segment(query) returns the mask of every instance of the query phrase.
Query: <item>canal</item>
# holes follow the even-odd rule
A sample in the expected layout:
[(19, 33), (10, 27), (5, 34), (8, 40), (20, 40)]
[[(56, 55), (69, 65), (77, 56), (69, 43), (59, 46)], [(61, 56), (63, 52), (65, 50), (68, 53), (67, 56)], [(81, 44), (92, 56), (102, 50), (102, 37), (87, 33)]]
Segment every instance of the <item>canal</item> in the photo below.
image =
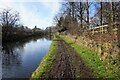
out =
[(2, 47), (3, 45), (2, 52), (2, 77), (5, 78), (30, 78), (33, 71), (35, 71), (35, 70), (38, 66), (40, 63), (42, 59), (46, 54), (48, 51), (52, 41), (50, 40), (52, 39), (47, 38), (43, 37), (45, 38), (39, 38), (35, 39), (33, 38), (29, 40), (19, 41), (20, 42), (11, 43), (3, 44)]

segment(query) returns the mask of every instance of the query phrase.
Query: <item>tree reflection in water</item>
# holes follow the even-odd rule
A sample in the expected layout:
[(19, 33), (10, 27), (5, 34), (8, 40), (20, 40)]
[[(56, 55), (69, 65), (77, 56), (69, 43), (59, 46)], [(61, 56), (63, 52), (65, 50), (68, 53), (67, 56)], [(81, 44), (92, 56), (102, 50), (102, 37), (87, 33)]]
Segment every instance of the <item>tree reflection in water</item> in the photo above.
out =
[(11, 44), (4, 44), (3, 47), (2, 52), (3, 50), (2, 59), (2, 64), (6, 66), (9, 65), (13, 64), (12, 65), (18, 64), (16, 65), (21, 64), (21, 55), (23, 55), (19, 52), (23, 51), (23, 48), (24, 44), (17, 43), (13, 43)]
[(25, 39), (21, 41), (13, 43), (2, 43), (2, 48), (3, 46), (2, 51), (2, 64), (6, 66), (9, 65), (13, 64), (12, 65), (18, 64), (16, 65), (20, 65), (22, 61), (21, 62), (21, 57), (22, 53), (24, 50), (24, 48), (25, 44), (30, 42), (31, 41), (36, 42), (37, 40), (37, 39), (41, 38), (42, 39), (46, 38), (48, 40), (52, 40), (53, 38), (53, 36), (47, 35), (48, 36), (40, 37), (32, 37), (28, 39)]

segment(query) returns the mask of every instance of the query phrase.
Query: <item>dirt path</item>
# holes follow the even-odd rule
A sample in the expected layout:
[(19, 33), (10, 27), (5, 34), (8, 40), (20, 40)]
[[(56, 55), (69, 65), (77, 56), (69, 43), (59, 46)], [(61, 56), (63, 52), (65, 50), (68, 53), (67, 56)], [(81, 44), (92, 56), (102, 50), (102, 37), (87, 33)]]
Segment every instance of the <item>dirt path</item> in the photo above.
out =
[(58, 44), (59, 44), (58, 46), (59, 50), (57, 54), (56, 59), (53, 65), (53, 69), (50, 71), (49, 76), (51, 78), (94, 78), (93, 74), (91, 69), (90, 69), (86, 66), (85, 66), (84, 62), (71, 47), (69, 47), (69, 45), (64, 42), (64, 41), (59, 38), (58, 39)]

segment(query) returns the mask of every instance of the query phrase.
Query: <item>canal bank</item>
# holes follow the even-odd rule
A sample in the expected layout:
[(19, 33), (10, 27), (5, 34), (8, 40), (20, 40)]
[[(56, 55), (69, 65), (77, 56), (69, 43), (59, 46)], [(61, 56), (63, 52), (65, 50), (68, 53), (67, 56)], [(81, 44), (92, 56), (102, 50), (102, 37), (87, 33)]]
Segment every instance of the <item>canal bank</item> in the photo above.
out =
[(32, 73), (31, 80), (32, 78), (39, 79), (48, 78), (46, 77), (50, 74), (49, 73), (53, 66), (52, 66), (54, 61), (56, 58), (56, 54), (58, 50), (57, 39), (55, 35), (54, 38), (50, 47), (49, 51), (48, 52), (43, 58), (40, 64), (36, 70)]
[(74, 50), (75, 49), (73, 49), (67, 44), (66, 44), (64, 40), (63, 40), (58, 36), (57, 35), (57, 39), (54, 39), (50, 47), (50, 49), (46, 56), (42, 59), (42, 61), (38, 67), (33, 73), (31, 79), (40, 80), (47, 79), (60, 78), (58, 79), (65, 78), (70, 78), (68, 79), (75, 78), (95, 78), (94, 74), (93, 74), (91, 69), (87, 66), (86, 65), (82, 59), (83, 58), (80, 58)]
[[(52, 47), (54, 42), (55, 43), (57, 44), (54, 44), (54, 48), (50, 48), (50, 49), (47, 55), (45, 56), (40, 65), (32, 75), (32, 79), (33, 78), (36, 80), (47, 79), (60, 78), (70, 78), (68, 79), (75, 78), (100, 78), (104, 79), (108, 78), (115, 79), (119, 79), (119, 70), (118, 68), (112, 69), (111, 70), (110, 66), (106, 65), (106, 63), (100, 60), (99, 56), (96, 55), (96, 52), (95, 52), (88, 48), (84, 46), (80, 46), (79, 44), (74, 42), (74, 40), (70, 39), (72, 38), (67, 36), (67, 35), (59, 35), (61, 36), (57, 37), (57, 40), (53, 40), (51, 47)], [(56, 56), (54, 57), (49, 57), (51, 56)], [(50, 54), (55, 53), (52, 55)], [(56, 53), (53, 52), (55, 52), (56, 50)], [(57, 47), (57, 50), (56, 49)]]

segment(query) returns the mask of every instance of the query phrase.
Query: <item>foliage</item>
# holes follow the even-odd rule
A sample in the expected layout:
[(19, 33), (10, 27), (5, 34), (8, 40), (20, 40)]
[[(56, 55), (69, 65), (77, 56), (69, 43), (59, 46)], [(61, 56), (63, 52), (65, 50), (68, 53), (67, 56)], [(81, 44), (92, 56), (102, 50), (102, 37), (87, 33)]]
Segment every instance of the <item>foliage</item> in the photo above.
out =
[[(72, 2), (66, 1), (66, 3), (63, 3), (62, 8), (58, 14), (61, 14), (59, 15), (54, 16), (56, 17), (55, 19), (56, 23), (56, 27), (58, 27), (58, 31), (60, 29), (61, 31), (61, 27), (64, 28), (68, 28), (65, 30), (59, 32), (63, 32), (65, 31), (69, 32), (71, 35), (73, 32), (74, 31), (80, 34), (81, 36), (84, 33), (89, 33), (92, 31), (89, 29), (95, 29), (93, 28), (98, 26), (98, 27), (102, 25), (111, 25), (107, 28), (107, 32), (109, 33), (115, 29), (113, 28), (115, 28), (113, 24), (115, 24), (115, 22), (119, 22), (120, 20), (120, 16), (119, 18), (120, 12), (119, 14), (120, 8), (119, 9), (120, 5), (120, 2), (103, 2), (97, 1), (99, 2), (89, 2), (89, 0), (83, 1), (82, 0), (79, 2)], [(102, 27), (100, 27), (98, 31), (99, 32), (103, 32)], [(91, 34), (86, 34), (89, 35)]]
[[(45, 34), (46, 32), (45, 31), (39, 28), (38, 29), (36, 25), (35, 28), (31, 29), (26, 26), (21, 25), (23, 24), (18, 24), (20, 19), (19, 14), (20, 13), (11, 9), (3, 9), (0, 13), (0, 28), (2, 28), (2, 40), (3, 42), (12, 41), (20, 41), (18, 40), (25, 39), (26, 37), (39, 36), (47, 35)], [(0, 35), (1, 37), (1, 33)]]

